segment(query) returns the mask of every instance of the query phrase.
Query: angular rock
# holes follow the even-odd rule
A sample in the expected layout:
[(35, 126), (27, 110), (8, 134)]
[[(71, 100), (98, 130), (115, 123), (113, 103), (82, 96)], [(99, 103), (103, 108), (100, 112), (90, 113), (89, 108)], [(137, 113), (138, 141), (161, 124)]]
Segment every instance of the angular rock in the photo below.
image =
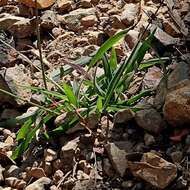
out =
[[(175, 38), (171, 36), (158, 27), (157, 28), (157, 29), (154, 35), (164, 46), (167, 46), (177, 44), (179, 42), (179, 38)], [(154, 29), (153, 27), (152, 32)]]
[(78, 146), (79, 141), (79, 137), (76, 138), (68, 142), (61, 148), (60, 157), (62, 159), (63, 163), (63, 167), (65, 167), (72, 168), (74, 163), (73, 158), (75, 154), (75, 152)]
[(45, 186), (50, 184), (51, 183), (51, 179), (50, 179), (46, 177), (43, 177), (39, 179), (26, 187), (25, 190), (35, 190), (33, 189), (38, 190), (46, 190)]
[(177, 174), (177, 166), (167, 161), (153, 153), (149, 152), (148, 153), (144, 153), (142, 158), (140, 162), (134, 162), (128, 161), (128, 165), (133, 175), (142, 179), (146, 181), (156, 187), (160, 189), (164, 189), (165, 188), (176, 178)]
[(31, 35), (35, 32), (35, 21), (31, 19), (28, 19), (23, 17), (13, 16), (9, 14), (5, 13), (4, 13), (0, 15), (0, 29), (3, 30), (10, 32), (14, 37), (21, 38), (25, 38)]
[(52, 174), (52, 170), (53, 171), (51, 162), (49, 162), (45, 161), (43, 165), (44, 173), (45, 171), (46, 176), (50, 176)]
[(170, 125), (175, 126), (182, 126), (186, 124), (190, 124), (190, 116), (189, 118), (190, 110), (190, 78), (189, 76), (190, 68), (188, 64), (184, 62), (181, 62), (177, 64), (177, 65), (173, 72), (172, 72), (168, 78), (168, 85), (167, 83), (168, 89), (167, 94), (165, 99), (165, 103), (163, 109), (164, 117), (168, 122)]
[(133, 119), (135, 115), (135, 113), (130, 109), (124, 109), (126, 110), (121, 110), (117, 112), (114, 116), (114, 123), (125, 123)]
[(120, 142), (110, 143), (106, 145), (105, 144), (105, 148), (108, 154), (108, 156), (113, 166), (113, 167), (117, 172), (120, 176), (124, 176), (126, 168), (127, 168), (127, 163), (126, 156), (128, 151), (129, 153), (132, 149), (132, 144), (130, 142), (126, 141), (122, 141)]
[(140, 127), (150, 132), (155, 134), (159, 134), (164, 128), (165, 127), (165, 123), (160, 114), (160, 113), (155, 110), (156, 109), (151, 108), (149, 109), (142, 110), (137, 112), (135, 116), (135, 119), (139, 127)]
[(143, 81), (143, 87), (146, 88), (152, 88), (156, 89), (156, 88), (159, 84), (160, 81), (163, 74), (162, 75), (161, 69), (155, 66), (154, 66), (150, 68), (149, 68), (147, 73), (145, 75)]
[[(30, 82), (30, 76), (29, 72), (25, 67), (24, 65), (20, 64), (21, 65), (16, 65), (7, 69), (4, 78), (0, 73), (0, 85), (1, 89), (12, 92), (14, 94), (29, 101), (31, 96), (31, 92), (29, 89), (25, 89), (22, 87), (21, 86), (29, 86)], [(7, 102), (11, 104), (17, 103), (19, 105), (23, 105), (27, 103), (20, 100), (15, 100), (11, 97), (7, 95), (0, 92), (0, 104)]]
[(128, 3), (130, 4), (126, 4), (124, 8), (124, 10), (121, 14), (121, 21), (127, 26), (133, 25), (135, 21), (136, 17), (137, 18), (139, 11), (139, 6), (138, 4)]
[(95, 15), (95, 9), (93, 8), (83, 9), (79, 8), (79, 9), (72, 11), (68, 14), (66, 14), (61, 17), (60, 16), (60, 21), (64, 24), (65, 24), (68, 29), (74, 31), (79, 31), (81, 27), (80, 20), (84, 17), (91, 15)]
[(88, 15), (90, 16), (83, 17), (81, 20), (81, 25), (85, 27), (83, 28), (86, 28), (94, 26), (97, 22), (97, 17), (94, 15)]
[(30, 176), (38, 179), (44, 177), (46, 177), (45, 171), (41, 168), (32, 168), (29, 173), (30, 173)]

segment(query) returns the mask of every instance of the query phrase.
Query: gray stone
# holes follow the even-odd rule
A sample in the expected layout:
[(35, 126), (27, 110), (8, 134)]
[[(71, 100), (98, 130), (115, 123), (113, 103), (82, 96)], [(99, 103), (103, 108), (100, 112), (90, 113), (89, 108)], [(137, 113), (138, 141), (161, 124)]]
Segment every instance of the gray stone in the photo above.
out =
[[(27, 100), (28, 102), (30, 99), (31, 95), (31, 91), (28, 89), (21, 87), (24, 86), (29, 86), (30, 76), (29, 72), (25, 67), (24, 65), (20, 64), (21, 65), (16, 65), (7, 69), (4, 77), (3, 78), (1, 74), (0, 77), (0, 88), (4, 90), (8, 91), (16, 95), (17, 96)], [(23, 100), (16, 99), (16, 100), (8, 95), (0, 92), (0, 104), (7, 102), (11, 104), (17, 103), (19, 105), (23, 105), (27, 103), (22, 101)]]
[(79, 8), (79, 9), (72, 11), (68, 14), (62, 15), (64, 16), (59, 17), (61, 22), (66, 25), (66, 27), (70, 30), (75, 31), (79, 31), (81, 28), (80, 20), (84, 17), (91, 15), (95, 15), (95, 10), (94, 8), (90, 8), (86, 9)]
[(155, 134), (159, 134), (164, 128), (165, 127), (165, 123), (159, 112), (158, 113), (155, 109), (151, 108), (149, 109), (147, 109), (139, 111), (136, 113), (135, 118), (136, 121), (139, 126), (140, 127), (150, 132)]

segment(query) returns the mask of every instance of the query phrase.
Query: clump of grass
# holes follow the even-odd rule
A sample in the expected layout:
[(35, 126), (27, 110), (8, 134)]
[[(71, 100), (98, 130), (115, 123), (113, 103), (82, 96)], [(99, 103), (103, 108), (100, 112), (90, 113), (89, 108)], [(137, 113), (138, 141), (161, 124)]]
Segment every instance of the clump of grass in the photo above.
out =
[[(61, 124), (50, 131), (49, 130), (45, 133), (46, 139), (53, 133), (63, 133), (69, 128), (74, 126), (77, 122), (81, 122), (81, 118), (87, 118), (92, 113), (96, 113), (100, 119), (102, 115), (112, 114), (121, 109), (130, 108), (136, 110), (135, 104), (144, 96), (150, 95), (151, 90), (143, 91), (127, 100), (122, 100), (121, 95), (127, 91), (131, 83), (136, 72), (156, 64), (162, 64), (169, 58), (155, 58), (144, 62), (143, 59), (148, 50), (150, 49), (152, 41), (154, 37), (154, 32), (149, 35), (143, 42), (139, 40), (129, 57), (125, 59), (123, 63), (118, 64), (116, 52), (113, 46), (128, 33), (129, 29), (126, 29), (114, 35), (103, 44), (92, 58), (85, 62), (88, 68), (87, 73), (91, 68), (95, 68), (93, 79), (89, 79), (84, 77), (79, 81), (74, 80), (69, 82), (62, 82), (61, 84), (55, 83), (58, 91), (51, 91), (44, 88), (27, 87), (36, 92), (44, 94), (46, 98), (45, 105), (35, 105), (40, 108), (32, 114), (26, 117), (23, 124), (18, 133), (17, 136), (18, 145), (12, 155), (12, 159), (16, 159), (27, 150), (33, 138), (35, 138), (36, 133), (39, 129), (43, 129), (49, 120), (63, 113), (72, 113)], [(96, 72), (98, 66), (102, 66), (104, 73), (99, 76)], [(68, 75), (72, 72), (72, 68), (70, 68), (62, 75)], [(85, 64), (82, 61), (81, 65)], [(6, 92), (0, 89), (1, 92)]]

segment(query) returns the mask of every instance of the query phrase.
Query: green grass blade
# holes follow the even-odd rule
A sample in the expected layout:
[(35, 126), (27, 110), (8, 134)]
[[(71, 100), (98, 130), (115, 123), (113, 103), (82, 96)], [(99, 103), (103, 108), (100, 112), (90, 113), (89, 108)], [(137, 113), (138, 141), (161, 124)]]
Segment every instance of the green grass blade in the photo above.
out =
[(99, 49), (95, 56), (92, 59), (89, 64), (89, 69), (96, 64), (96, 62), (100, 60), (105, 53), (114, 45), (120, 40), (128, 33), (131, 28), (127, 29), (126, 29), (120, 32), (119, 32), (113, 36), (108, 39)]
[(112, 71), (116, 71), (115, 70), (117, 67), (117, 57), (116, 52), (114, 47), (113, 46), (111, 52), (110, 63), (109, 64)]
[(143, 70), (158, 64), (163, 64), (171, 59), (168, 57), (163, 57), (161, 58), (155, 58), (143, 61), (144, 62), (140, 62), (142, 63), (140, 64), (138, 69), (141, 70)]
[(63, 85), (64, 92), (66, 95), (70, 103), (74, 105), (76, 107), (78, 107), (78, 102), (77, 98), (74, 93), (71, 87), (65, 83)]

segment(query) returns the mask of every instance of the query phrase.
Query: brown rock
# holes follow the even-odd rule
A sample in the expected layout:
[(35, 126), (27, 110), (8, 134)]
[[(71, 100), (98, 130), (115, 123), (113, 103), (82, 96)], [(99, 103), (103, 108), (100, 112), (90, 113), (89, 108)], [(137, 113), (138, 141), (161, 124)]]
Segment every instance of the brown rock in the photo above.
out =
[(35, 21), (27, 18), (15, 16), (9, 15), (11, 14), (4, 13), (0, 15), (0, 29), (3, 30), (10, 32), (14, 37), (20, 38), (24, 38), (29, 36), (34, 33), (35, 29)]
[(144, 88), (152, 88), (156, 89), (157, 85), (158, 86), (163, 75), (160, 68), (159, 68), (155, 66), (152, 66), (154, 67), (149, 68), (147, 73), (145, 75), (143, 80), (143, 84)]
[(50, 162), (56, 159), (57, 159), (57, 154), (54, 150), (50, 149), (47, 149), (44, 151), (44, 155), (45, 161)]
[(148, 153), (144, 153), (142, 158), (140, 162), (128, 162), (129, 167), (134, 176), (139, 177), (156, 187), (160, 189), (164, 189), (165, 188), (176, 178), (177, 174), (177, 166), (167, 161), (153, 153), (149, 152)]
[(168, 21), (164, 21), (163, 24), (165, 32), (173, 37), (179, 37), (181, 33), (177, 28), (175, 25)]
[(67, 12), (72, 10), (72, 4), (73, 4), (72, 0), (58, 0), (57, 3), (58, 11), (61, 12)]
[(92, 5), (91, 0), (81, 0), (80, 3), (81, 7), (85, 8), (89, 8), (93, 6)]
[(139, 32), (135, 30), (130, 30), (127, 34), (125, 38), (125, 40), (129, 48), (132, 49), (134, 47), (138, 40)]
[(43, 169), (41, 168), (32, 168), (29, 173), (30, 173), (30, 177), (31, 176), (38, 179), (44, 177), (46, 177), (46, 175)]
[(144, 129), (150, 132), (155, 134), (159, 134), (163, 129), (165, 125), (165, 123), (162, 118), (159, 112), (158, 112), (154, 109), (153, 108), (149, 108), (149, 109), (142, 110), (137, 112), (135, 116), (135, 119), (138, 125)]
[(92, 15), (95, 15), (95, 10), (94, 8), (90, 8), (86, 9), (78, 8), (80, 9), (77, 9), (73, 11), (69, 12), (69, 14), (66, 14), (61, 17), (60, 16), (60, 21), (64, 24), (65, 24), (68, 29), (74, 31), (79, 31), (81, 28), (81, 24), (80, 20), (84, 17)]
[(95, 15), (92, 15), (84, 17), (81, 19), (81, 25), (85, 27), (86, 28), (94, 26), (97, 22), (97, 19)]
[(7, 0), (0, 0), (0, 6), (3, 6), (7, 4)]
[(190, 69), (189, 65), (184, 62), (179, 62), (174, 70), (170, 75), (168, 78), (167, 86), (168, 88), (164, 106), (163, 109), (164, 116), (170, 125), (175, 126), (182, 126), (190, 123), (190, 117), (189, 119), (190, 109), (190, 79), (189, 75)]
[[(37, 0), (37, 6), (40, 10), (41, 9), (47, 8), (54, 4), (56, 0)], [(19, 2), (24, 4), (25, 5), (29, 7), (31, 7), (35, 8), (36, 6), (36, 5), (35, 1), (31, 0), (18, 0)]]

